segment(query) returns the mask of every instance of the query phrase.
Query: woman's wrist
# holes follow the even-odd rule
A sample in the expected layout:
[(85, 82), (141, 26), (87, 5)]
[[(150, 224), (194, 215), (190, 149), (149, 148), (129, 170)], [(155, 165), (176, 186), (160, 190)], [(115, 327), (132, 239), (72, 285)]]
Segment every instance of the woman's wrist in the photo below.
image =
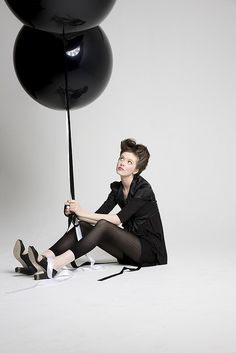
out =
[(75, 212), (76, 216), (79, 217), (83, 217), (83, 213), (84, 213), (81, 209), (77, 209)]

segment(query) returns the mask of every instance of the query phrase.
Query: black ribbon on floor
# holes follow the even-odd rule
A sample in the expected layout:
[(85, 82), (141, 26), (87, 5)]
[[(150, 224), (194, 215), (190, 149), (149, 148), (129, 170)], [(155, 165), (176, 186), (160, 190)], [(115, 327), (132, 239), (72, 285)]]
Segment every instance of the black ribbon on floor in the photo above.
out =
[[(99, 281), (103, 281), (117, 276), (122, 274), (126, 271), (133, 272), (131, 271), (136, 271), (140, 270), (142, 266), (140, 265), (135, 268), (126, 267), (126, 266), (122, 268), (122, 270), (120, 272), (104, 277), (100, 279), (97, 280)], [(85, 262), (78, 266), (75, 262), (73, 263), (71, 263), (73, 268), (80, 268), (84, 266), (90, 265), (90, 262)], [(112, 262), (108, 261), (110, 262), (95, 263), (98, 265), (101, 265), (114, 263), (117, 264), (117, 262)]]
[(131, 271), (129, 272), (136, 271), (137, 271), (141, 269), (141, 266), (139, 266), (135, 268), (123, 267), (121, 271), (112, 275), (110, 275), (106, 277), (99, 279), (97, 280), (99, 281), (103, 281), (111, 278), (122, 274), (126, 271)]

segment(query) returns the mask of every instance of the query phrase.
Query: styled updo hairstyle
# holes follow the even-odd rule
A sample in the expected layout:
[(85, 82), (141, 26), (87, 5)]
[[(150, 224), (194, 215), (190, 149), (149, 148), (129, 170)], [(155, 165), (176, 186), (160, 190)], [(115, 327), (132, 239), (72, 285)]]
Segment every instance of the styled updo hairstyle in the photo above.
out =
[(124, 153), (125, 152), (131, 152), (138, 158), (137, 165), (138, 173), (135, 175), (138, 175), (142, 173), (145, 169), (147, 165), (149, 160), (150, 154), (147, 148), (147, 147), (142, 144), (137, 144), (135, 140), (129, 138), (122, 141), (121, 142), (121, 150), (120, 154)]

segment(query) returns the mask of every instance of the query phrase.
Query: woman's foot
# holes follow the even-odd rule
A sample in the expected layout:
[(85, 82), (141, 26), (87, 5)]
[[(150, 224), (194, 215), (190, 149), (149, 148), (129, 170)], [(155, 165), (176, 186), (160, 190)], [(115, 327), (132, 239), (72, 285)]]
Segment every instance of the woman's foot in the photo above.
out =
[(28, 275), (32, 275), (36, 273), (37, 271), (37, 270), (32, 263), (29, 258), (28, 254), (25, 250), (24, 244), (23, 244), (22, 240), (18, 239), (15, 244), (14, 246), (13, 253), (14, 257), (20, 262), (23, 267), (16, 267), (14, 272), (21, 273)]
[(57, 273), (57, 271), (53, 269), (51, 259), (38, 254), (38, 253), (34, 247), (33, 246), (29, 246), (28, 250), (29, 258), (32, 263), (39, 273), (35, 274), (34, 277), (35, 280), (46, 279), (50, 279), (54, 277)]

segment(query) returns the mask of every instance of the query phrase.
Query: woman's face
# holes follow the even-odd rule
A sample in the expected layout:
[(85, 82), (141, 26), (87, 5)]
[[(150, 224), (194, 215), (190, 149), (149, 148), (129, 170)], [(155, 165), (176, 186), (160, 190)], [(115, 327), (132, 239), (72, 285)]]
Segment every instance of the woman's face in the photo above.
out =
[(138, 169), (136, 168), (138, 160), (138, 158), (136, 155), (131, 152), (123, 152), (120, 156), (117, 163), (116, 168), (116, 173), (123, 177), (127, 177), (136, 174), (138, 171)]

